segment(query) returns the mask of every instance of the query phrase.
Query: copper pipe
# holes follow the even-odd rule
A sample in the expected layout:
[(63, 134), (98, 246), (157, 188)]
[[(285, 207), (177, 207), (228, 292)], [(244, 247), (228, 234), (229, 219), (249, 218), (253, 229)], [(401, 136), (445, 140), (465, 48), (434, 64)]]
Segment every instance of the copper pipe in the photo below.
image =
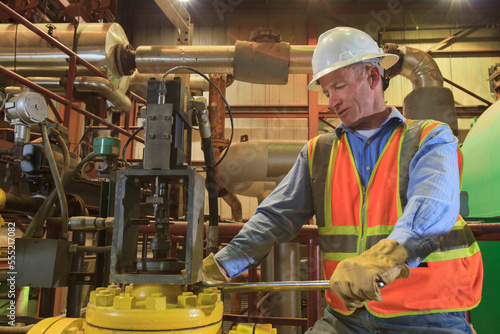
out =
[[(227, 143), (224, 132), (225, 126), (225, 114), (226, 106), (223, 99), (213, 85), (209, 85), (209, 115), (214, 155), (214, 159), (216, 163), (219, 161), (222, 151), (227, 147)], [(242, 208), (241, 203), (237, 197), (226, 189), (222, 184), (218, 170), (216, 170), (217, 186), (220, 197), (230, 206), (233, 220), (238, 221), (242, 221)], [(223, 95), (225, 95), (226, 89), (226, 75), (210, 75), (210, 79), (219, 89)]]

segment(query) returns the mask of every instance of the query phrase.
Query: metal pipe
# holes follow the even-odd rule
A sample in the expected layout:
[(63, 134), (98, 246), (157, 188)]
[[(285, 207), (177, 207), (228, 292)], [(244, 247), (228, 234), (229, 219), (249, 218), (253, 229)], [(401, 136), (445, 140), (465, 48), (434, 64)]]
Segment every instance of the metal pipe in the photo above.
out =
[[(300, 280), (299, 255), (300, 251), (298, 243), (283, 243), (274, 246), (274, 258), (275, 268), (274, 279), (277, 281), (296, 281)], [(274, 316), (281, 317), (301, 317), (301, 296), (300, 291), (295, 290), (293, 291), (281, 291), (273, 298), (274, 310)], [(280, 326), (276, 329), (279, 333), (288, 334), (298, 334), (300, 327)]]
[[(194, 67), (206, 74), (234, 74), (234, 69), (233, 65), (235, 56), (235, 45), (229, 46), (140, 46), (136, 49), (135, 58), (137, 69), (140, 73), (163, 73), (176, 66), (183, 66)], [(289, 74), (308, 74), (312, 73), (311, 61), (315, 46), (313, 45), (290, 45), (290, 57)], [(180, 70), (178, 73), (191, 73)]]
[[(295, 162), (298, 154), (305, 144), (305, 141), (281, 141), (257, 140), (233, 144), (224, 161), (219, 165), (218, 170), (222, 185), (228, 190), (236, 194), (240, 194), (247, 193), (254, 185), (259, 187), (252, 192), (255, 193), (259, 189), (263, 191), (260, 195), (266, 191), (266, 183), (273, 182), (273, 189), (276, 183), (282, 176), (287, 174)], [(266, 182), (259, 185), (259, 181)]]
[[(1, 211), (12, 211), (26, 213), (35, 213), (40, 207), (43, 203), (45, 199), (38, 197), (27, 197), (22, 195), (7, 193), (1, 197), (5, 196), (5, 204), (1, 206)], [(5, 192), (0, 188), (0, 194)]]
[[(107, 79), (99, 77), (91, 77), (83, 76), (74, 78), (74, 89), (78, 92), (96, 93), (105, 96), (120, 112), (128, 112), (131, 108), (131, 102), (124, 92), (115, 86)], [(60, 78), (52, 77), (28, 77), (27, 79), (40, 86), (48, 89), (54, 92), (63, 92), (65, 84)]]
[[(214, 158), (217, 163), (220, 159), (221, 153), (227, 146), (227, 142), (225, 139), (225, 114), (226, 106), (222, 96), (214, 86), (210, 85), (209, 90), (209, 105), (208, 107), (210, 123), (212, 135), (212, 142), (214, 154)], [(235, 221), (242, 221), (242, 208), (241, 203), (237, 197), (223, 186), (221, 181), (218, 169), (216, 169), (216, 174), (218, 195), (229, 205), (231, 209), (232, 219)], [(211, 75), (210, 79), (224, 96), (226, 92), (226, 85), (227, 75)]]
[[(120, 133), (129, 137), (133, 134), (116, 125), (108, 121), (95, 115), (90, 112), (79, 107), (71, 104), (71, 102), (64, 98), (44, 88), (9, 70), (2, 66), (0, 66), (0, 74), (4, 75), (34, 90), (66, 106), (71, 105), (71, 109), (89, 118), (107, 126), (111, 129), (115, 130)], [(135, 135), (134, 139), (144, 144), (144, 139), (136, 136)]]
[(289, 281), (267, 282), (260, 282), (228, 283), (215, 283), (208, 281), (202, 281), (202, 287), (214, 287), (219, 289), (223, 293), (250, 293), (255, 292), (278, 291), (321, 291), (330, 289), (328, 280), (321, 280), (319, 281)]
[[(161, 81), (162, 75), (148, 74), (143, 74), (136, 71), (130, 78), (129, 87), (129, 91), (133, 92), (143, 99), (147, 97), (147, 84), (149, 79), (153, 77), (158, 78), (156, 79)], [(192, 91), (208, 91), (210, 86), (209, 82), (200, 76), (196, 75), (191, 75), (189, 81), (189, 89)], [(167, 76), (166, 80), (169, 81), (174, 79), (175, 75), (172, 74)], [(146, 101), (139, 101), (142, 102)]]
[[(82, 289), (82, 285), (70, 284), (68, 288), (67, 317), (72, 318), (81, 318)], [(84, 257), (86, 256), (82, 253), (78, 253), (72, 255), (71, 272), (79, 273), (83, 271)], [(84, 247), (86, 238), (85, 232), (79, 231), (75, 231), (72, 235), (72, 242)]]
[(39, 36), (66, 54), (70, 56), (75, 56), (77, 62), (83, 65), (95, 74), (102, 77), (107, 77), (105, 73), (102, 72), (94, 66), (87, 61), (83, 59), (63, 44), (53, 37), (49, 35), (6, 5), (6, 4), (0, 2), (0, 11), (5, 13), (16, 21), (20, 23), (25, 26)]
[(79, 92), (90, 92), (97, 93), (106, 97), (119, 111), (124, 112), (129, 112), (131, 108), (131, 103), (130, 99), (126, 96), (124, 92), (115, 86), (108, 80), (103, 78), (97, 77), (76, 77), (74, 82), (75, 88)]
[[(94, 254), (101, 253), (110, 253), (111, 251), (111, 246), (97, 246), (99, 247), (93, 246), (76, 246), (74, 250), (75, 253), (96, 253)], [(71, 248), (70, 251), (71, 253)]]

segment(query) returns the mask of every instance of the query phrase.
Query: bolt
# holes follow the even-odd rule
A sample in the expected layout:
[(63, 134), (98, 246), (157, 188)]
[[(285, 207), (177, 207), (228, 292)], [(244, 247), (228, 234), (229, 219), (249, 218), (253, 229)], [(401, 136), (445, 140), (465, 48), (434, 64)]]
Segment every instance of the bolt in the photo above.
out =
[(133, 288), (133, 284), (129, 284), (131, 285), (127, 285), (125, 288), (125, 293), (131, 294)]
[(211, 288), (207, 288), (203, 290), (203, 292), (198, 295), (198, 304), (201, 305), (212, 305), (216, 303), (219, 298), (218, 294)]
[(149, 133), (148, 138), (153, 139), (155, 138), (155, 135), (154, 134), (150, 134)]
[(154, 115), (150, 115), (148, 118), (151, 120), (156, 120), (156, 116)]
[(164, 297), (162, 293), (152, 293), (150, 297), (147, 297), (146, 302), (146, 309), (151, 310), (165, 310), (167, 307), (167, 301), (165, 295)]
[(171, 116), (167, 115), (166, 114), (163, 118), (165, 119), (163, 120), (170, 120), (173, 118)]
[(169, 139), (170, 137), (171, 136), (167, 134), (163, 134), (162, 137), (164, 139)]
[(107, 291), (102, 291), (96, 294), (96, 306), (105, 307), (112, 306), (113, 304), (113, 300), (115, 296), (111, 291), (105, 290)]
[(120, 294), (121, 292), (121, 288), (114, 284), (111, 284), (110, 286), (109, 284), (107, 290), (114, 294), (115, 296)]
[(130, 295), (130, 293), (122, 293), (119, 295), (114, 297), (113, 303), (113, 307), (118, 310), (128, 310), (136, 308), (136, 298)]
[(195, 308), (197, 304), (197, 296), (192, 293), (194, 292), (185, 292), (181, 294), (183, 295), (179, 295), (177, 299), (177, 304), (178, 308)]
[(98, 287), (96, 290), (92, 291), (91, 290), (89, 301), (90, 302), (94, 304), (96, 304), (96, 295), (103, 291), (107, 289), (103, 287)]

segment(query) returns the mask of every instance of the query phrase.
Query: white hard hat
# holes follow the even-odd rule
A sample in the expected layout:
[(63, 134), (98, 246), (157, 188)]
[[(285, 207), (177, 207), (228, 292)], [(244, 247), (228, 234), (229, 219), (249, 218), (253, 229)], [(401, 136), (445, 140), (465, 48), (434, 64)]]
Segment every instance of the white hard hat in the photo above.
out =
[(323, 91), (317, 80), (325, 75), (343, 67), (360, 62), (370, 61), (375, 64), (379, 63), (382, 68), (386, 69), (392, 66), (398, 61), (399, 57), (396, 55), (384, 52), (368, 34), (360, 30), (349, 27), (338, 27), (325, 32), (320, 36), (312, 58), (313, 77), (307, 88), (312, 91)]

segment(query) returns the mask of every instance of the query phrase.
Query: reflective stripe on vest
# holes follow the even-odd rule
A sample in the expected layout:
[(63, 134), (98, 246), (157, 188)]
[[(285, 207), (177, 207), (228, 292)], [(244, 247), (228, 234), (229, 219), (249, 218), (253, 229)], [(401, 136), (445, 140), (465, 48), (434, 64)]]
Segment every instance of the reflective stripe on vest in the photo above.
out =
[[(390, 234), (405, 205), (409, 179), (409, 165), (421, 144), (432, 130), (443, 123), (433, 121), (408, 121), (406, 128), (402, 123), (396, 127), (377, 162), (367, 186), (362, 187), (346, 134), (339, 139), (332, 132), (315, 138), (309, 142), (308, 158), (312, 184), (313, 197), (319, 229), (319, 242), (322, 252), (325, 276), (328, 280), (339, 261), (356, 256)], [(479, 302), (481, 290), (482, 272), (482, 264), (479, 249), (470, 229), (459, 215), (455, 225), (438, 250), (429, 255), (423, 262), (426, 267), (413, 268), (410, 278), (396, 280), (382, 290), (383, 302), (366, 302), (366, 307), (373, 313), (381, 317), (390, 317), (406, 314), (418, 314), (471, 309)], [(332, 307), (341, 313), (350, 314), (344, 307), (342, 302), (330, 291), (326, 291), (326, 299)], [(421, 295), (414, 294), (418, 290)]]

